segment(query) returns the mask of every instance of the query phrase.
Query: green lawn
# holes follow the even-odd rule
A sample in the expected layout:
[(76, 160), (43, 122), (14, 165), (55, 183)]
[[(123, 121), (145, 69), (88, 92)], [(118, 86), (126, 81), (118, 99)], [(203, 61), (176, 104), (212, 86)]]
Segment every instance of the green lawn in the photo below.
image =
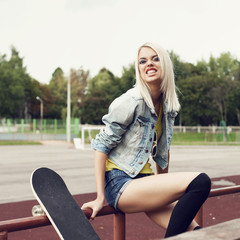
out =
[(215, 134), (209, 133), (211, 134), (200, 133), (192, 132), (194, 133), (189, 132), (185, 133), (179, 133), (175, 132), (173, 135), (173, 137), (172, 144), (175, 145), (240, 145), (240, 141), (237, 140), (237, 135), (234, 133), (228, 134), (224, 143), (223, 139), (223, 135), (219, 133)]
[[(239, 136), (235, 133), (231, 133), (226, 137), (226, 141), (224, 143), (223, 139), (223, 135), (221, 134), (215, 134), (209, 133), (209, 134), (193, 132), (181, 133), (174, 132), (172, 143), (174, 145), (240, 145), (240, 141)], [(100, 131), (96, 130), (92, 130), (94, 131), (91, 131), (91, 136), (90, 138), (88, 133), (89, 132), (85, 132), (85, 143), (90, 143), (90, 139), (95, 138), (96, 134)], [(81, 133), (79, 133), (79, 137), (81, 138)]]
[[(210, 134), (192, 132), (182, 133), (174, 132), (173, 136), (172, 145), (240, 145), (239, 133), (231, 133), (227, 135), (225, 143), (223, 140), (223, 135), (218, 133), (214, 135), (215, 134), (209, 133)], [(41, 145), (41, 143), (40, 142), (30, 141), (1, 141), (0, 139), (0, 145)], [(91, 136), (89, 136), (88, 132), (85, 132), (85, 143), (90, 143), (90, 139), (95, 138), (96, 134), (100, 131), (96, 130), (92, 130), (94, 131), (91, 131)], [(81, 138), (81, 131), (78, 136), (79, 137)]]
[(0, 146), (7, 145), (43, 145), (39, 142), (31, 141), (1, 141), (0, 139)]

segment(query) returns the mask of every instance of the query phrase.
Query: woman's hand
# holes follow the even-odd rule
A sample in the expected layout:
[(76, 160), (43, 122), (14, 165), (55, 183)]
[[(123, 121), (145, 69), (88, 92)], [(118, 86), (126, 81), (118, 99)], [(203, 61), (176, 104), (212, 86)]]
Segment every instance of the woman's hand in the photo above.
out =
[(88, 208), (92, 209), (92, 214), (90, 218), (90, 220), (94, 220), (94, 219), (99, 211), (103, 208), (104, 202), (104, 197), (103, 199), (98, 198), (93, 201), (88, 202), (83, 204), (81, 208), (83, 210)]

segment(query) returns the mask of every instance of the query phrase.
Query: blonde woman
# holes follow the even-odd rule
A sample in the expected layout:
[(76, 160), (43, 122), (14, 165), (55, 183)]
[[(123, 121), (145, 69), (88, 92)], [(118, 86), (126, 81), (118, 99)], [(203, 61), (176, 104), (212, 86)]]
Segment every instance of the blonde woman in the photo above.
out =
[[(166, 229), (166, 238), (183, 232), (201, 228), (194, 220), (196, 214), (208, 196), (211, 185), (209, 177), (204, 173), (193, 172), (173, 173), (167, 173), (168, 165), (168, 154), (172, 137), (173, 126), (176, 115), (180, 108), (179, 102), (177, 97), (172, 63), (167, 52), (157, 44), (151, 43), (146, 43), (139, 48), (136, 61), (136, 85), (121, 96), (114, 100), (110, 106), (108, 113), (102, 119), (105, 125), (105, 129), (99, 133), (92, 142), (92, 146), (95, 151), (95, 172), (97, 192), (97, 198), (93, 201), (83, 204), (82, 209), (89, 207), (93, 210), (91, 218), (93, 219), (102, 207), (106, 198), (108, 204), (121, 211), (127, 213), (145, 212), (150, 219), (160, 226)], [(156, 162), (157, 175), (155, 175), (149, 162), (150, 157)]]

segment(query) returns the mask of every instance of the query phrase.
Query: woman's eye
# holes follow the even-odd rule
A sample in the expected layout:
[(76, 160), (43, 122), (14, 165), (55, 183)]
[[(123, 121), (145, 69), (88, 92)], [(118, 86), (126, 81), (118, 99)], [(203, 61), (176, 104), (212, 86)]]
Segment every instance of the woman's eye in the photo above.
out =
[(143, 64), (146, 63), (146, 60), (141, 60), (140, 59), (139, 64)]
[(153, 58), (153, 61), (159, 61), (159, 57), (157, 56)]

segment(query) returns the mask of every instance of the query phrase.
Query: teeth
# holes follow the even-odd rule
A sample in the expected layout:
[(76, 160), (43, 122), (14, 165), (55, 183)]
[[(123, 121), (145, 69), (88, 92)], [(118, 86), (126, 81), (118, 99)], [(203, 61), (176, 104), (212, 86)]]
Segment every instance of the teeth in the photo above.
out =
[(154, 73), (157, 71), (153, 70), (149, 70), (147, 73), (147, 74), (151, 73), (149, 74)]

